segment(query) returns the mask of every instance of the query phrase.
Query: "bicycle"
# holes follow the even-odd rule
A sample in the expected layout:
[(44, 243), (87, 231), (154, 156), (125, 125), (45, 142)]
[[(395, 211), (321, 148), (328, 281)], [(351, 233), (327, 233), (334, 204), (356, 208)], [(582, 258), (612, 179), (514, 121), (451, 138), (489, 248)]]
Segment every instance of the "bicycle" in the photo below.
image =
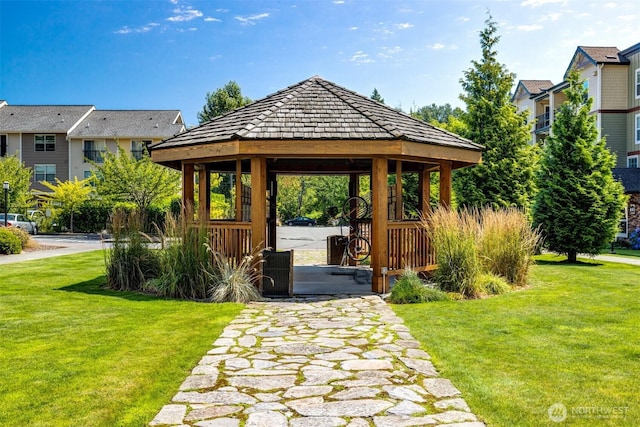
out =
[(349, 221), (350, 225), (350, 231), (349, 236), (345, 245), (345, 252), (343, 256), (342, 263), (344, 266), (347, 257), (353, 261), (360, 263), (367, 259), (370, 255), (371, 251), (371, 245), (368, 239), (362, 236), (359, 224), (353, 225), (354, 220), (356, 221), (368, 218), (370, 210), (369, 205), (363, 197), (355, 196), (346, 200), (343, 206), (343, 219)]

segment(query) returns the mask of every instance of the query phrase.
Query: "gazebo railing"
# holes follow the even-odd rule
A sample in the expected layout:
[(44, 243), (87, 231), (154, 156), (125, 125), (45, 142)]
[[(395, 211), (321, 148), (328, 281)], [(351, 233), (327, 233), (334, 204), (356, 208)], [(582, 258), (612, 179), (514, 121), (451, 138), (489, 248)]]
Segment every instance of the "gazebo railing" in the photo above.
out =
[(427, 232), (419, 221), (390, 221), (388, 224), (388, 275), (400, 275), (407, 266), (416, 271), (424, 271), (436, 269), (435, 254), (429, 238)]
[(212, 250), (221, 253), (230, 259), (233, 264), (237, 264), (241, 261), (243, 257), (251, 254), (253, 249), (252, 246), (251, 223), (246, 222), (224, 221), (210, 221), (207, 226), (209, 233), (209, 239)]

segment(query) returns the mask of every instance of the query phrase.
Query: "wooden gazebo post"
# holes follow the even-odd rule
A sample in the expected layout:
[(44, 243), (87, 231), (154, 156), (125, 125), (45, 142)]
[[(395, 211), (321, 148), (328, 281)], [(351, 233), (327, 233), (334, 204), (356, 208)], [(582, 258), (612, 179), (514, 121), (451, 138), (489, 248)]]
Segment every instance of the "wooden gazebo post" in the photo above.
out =
[(266, 209), (266, 185), (267, 181), (266, 164), (266, 158), (262, 157), (255, 157), (251, 159), (251, 230), (252, 240), (251, 238), (252, 249), (257, 249), (261, 250), (265, 248), (266, 242), (266, 232), (267, 222), (266, 218), (267, 214)]
[(372, 164), (372, 201), (371, 248), (372, 284), (372, 292), (383, 293), (388, 285), (384, 283), (385, 277), (382, 270), (387, 268), (388, 256), (388, 210), (387, 206), (388, 194), (388, 186), (387, 182), (388, 170), (388, 162), (386, 158), (374, 158)]
[(451, 197), (452, 175), (452, 161), (440, 161), (440, 205), (448, 207), (451, 205)]

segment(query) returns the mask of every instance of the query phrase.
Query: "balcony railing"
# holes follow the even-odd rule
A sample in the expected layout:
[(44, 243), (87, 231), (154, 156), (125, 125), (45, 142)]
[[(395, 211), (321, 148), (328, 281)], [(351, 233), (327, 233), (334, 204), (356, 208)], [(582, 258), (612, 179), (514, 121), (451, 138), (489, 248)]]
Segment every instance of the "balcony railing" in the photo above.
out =
[(84, 157), (86, 160), (98, 163), (103, 163), (104, 161), (104, 150), (83, 150)]
[(548, 129), (550, 125), (550, 114), (547, 112), (543, 114), (536, 117), (536, 122), (535, 129), (536, 131), (540, 131)]

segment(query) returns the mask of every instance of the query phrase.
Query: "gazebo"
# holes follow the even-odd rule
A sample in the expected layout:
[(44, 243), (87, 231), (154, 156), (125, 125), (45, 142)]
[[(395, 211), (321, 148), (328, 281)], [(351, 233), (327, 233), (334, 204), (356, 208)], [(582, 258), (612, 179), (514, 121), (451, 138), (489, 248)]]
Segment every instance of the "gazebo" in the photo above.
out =
[[(212, 248), (236, 260), (256, 249), (276, 248), (276, 212), (277, 176), (283, 174), (349, 175), (349, 197), (360, 194), (359, 184), (361, 175), (370, 175), (371, 215), (366, 221), (353, 221), (371, 242), (372, 292), (385, 293), (386, 276), (401, 273), (406, 266), (423, 271), (435, 268), (434, 255), (425, 231), (417, 222), (403, 218), (402, 173), (417, 173), (419, 182), (419, 211), (429, 212), (431, 172), (439, 173), (440, 205), (450, 205), (452, 170), (476, 164), (481, 160), (482, 146), (418, 120), (367, 97), (315, 76), (151, 146), (151, 158), (156, 162), (181, 171), (183, 180), (182, 197), (185, 206), (194, 206), (196, 180), (198, 184), (197, 217), (199, 222), (209, 228)], [(215, 172), (235, 175), (235, 218), (224, 220), (211, 220), (210, 215), (210, 176)], [(388, 177), (395, 174), (398, 178), (393, 186), (388, 185)]]

